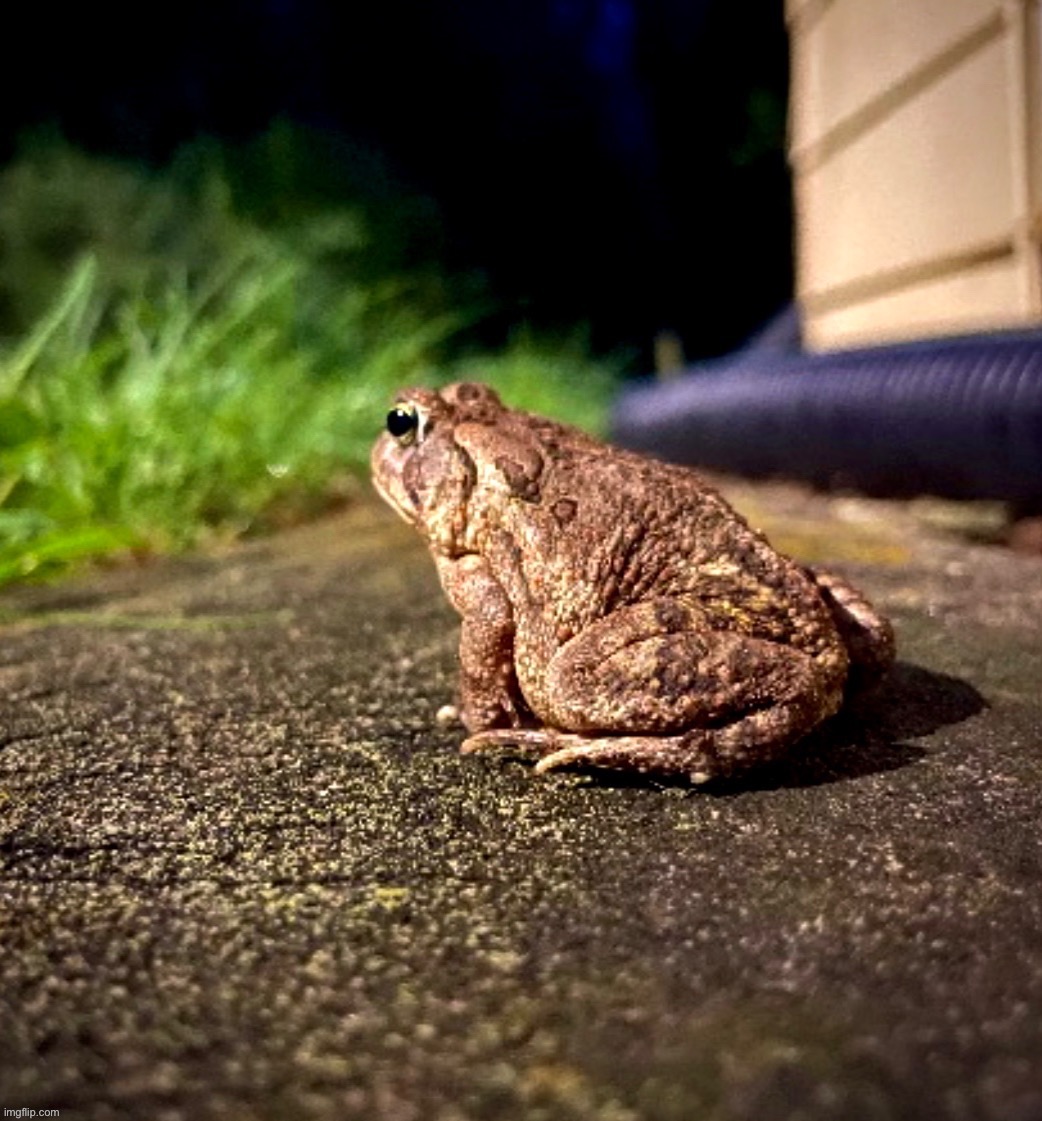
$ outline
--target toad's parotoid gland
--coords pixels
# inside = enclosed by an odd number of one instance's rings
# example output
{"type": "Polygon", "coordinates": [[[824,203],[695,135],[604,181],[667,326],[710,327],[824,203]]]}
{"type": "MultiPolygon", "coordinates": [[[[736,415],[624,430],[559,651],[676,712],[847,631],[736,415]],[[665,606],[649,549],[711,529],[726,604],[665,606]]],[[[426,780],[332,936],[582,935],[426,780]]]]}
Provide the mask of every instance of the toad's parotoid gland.
{"type": "Polygon", "coordinates": [[[504,406],[492,388],[463,382],[437,391],[419,388],[400,392],[372,452],[372,475],[378,493],[426,540],[448,598],[462,617],[460,645],[460,716],[469,733],[463,752],[506,746],[539,756],[536,772],[574,765],[689,777],[694,783],[732,774],[777,756],[839,709],[850,686],[878,678],[894,659],[893,629],[856,590],[837,576],[803,566],[780,554],[693,471],[607,446],[573,428],[504,406]]]}

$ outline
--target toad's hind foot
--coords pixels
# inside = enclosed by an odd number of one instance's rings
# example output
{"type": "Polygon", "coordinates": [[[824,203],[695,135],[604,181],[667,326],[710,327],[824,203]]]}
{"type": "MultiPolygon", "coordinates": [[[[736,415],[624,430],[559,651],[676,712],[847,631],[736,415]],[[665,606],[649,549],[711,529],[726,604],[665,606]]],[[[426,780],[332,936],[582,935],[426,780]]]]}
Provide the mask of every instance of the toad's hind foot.
{"type": "Polygon", "coordinates": [[[567,767],[585,767],[628,771],[637,773],[682,776],[697,784],[730,771],[713,753],[712,735],[698,732],[666,737],[651,737],[616,735],[596,737],[544,729],[491,729],[467,737],[460,749],[465,754],[501,750],[527,757],[539,757],[532,773],[536,775],[567,767]]]}
{"type": "Polygon", "coordinates": [[[579,740],[583,737],[570,736],[547,729],[521,728],[499,728],[481,731],[468,736],[459,748],[462,754],[473,754],[485,752],[503,751],[531,758],[548,755],[558,747],[562,740],[569,739],[579,740]]]}
{"type": "Polygon", "coordinates": [[[716,728],[696,728],[666,735],[616,734],[564,732],[549,728],[493,729],[472,734],[460,748],[465,753],[506,748],[526,757],[539,756],[533,772],[540,775],[556,769],[573,766],[619,770],[646,775],[680,777],[697,784],[741,774],[752,766],[775,760],[838,707],[838,697],[826,706],[815,696],[802,696],[789,703],[751,712],[731,724],[716,728]]]}
{"type": "Polygon", "coordinates": [[[544,755],[535,765],[534,772],[539,775],[564,767],[590,767],[626,771],[638,774],[682,777],[697,785],[730,772],[732,768],[717,757],[713,743],[713,736],[704,732],[690,732],[685,734],[654,738],[620,735],[592,738],[577,736],[560,737],[573,743],[560,743],[552,753],[544,755]]]}
{"type": "Polygon", "coordinates": [[[627,740],[638,741],[639,737],[610,737],[598,738],[546,728],[514,729],[490,729],[470,735],[462,744],[460,750],[463,755],[497,751],[528,758],[540,759],[533,771],[538,775],[549,770],[570,765],[633,768],[633,764],[625,761],[616,751],[612,756],[613,761],[598,761],[596,757],[598,746],[617,747],[627,740]]]}

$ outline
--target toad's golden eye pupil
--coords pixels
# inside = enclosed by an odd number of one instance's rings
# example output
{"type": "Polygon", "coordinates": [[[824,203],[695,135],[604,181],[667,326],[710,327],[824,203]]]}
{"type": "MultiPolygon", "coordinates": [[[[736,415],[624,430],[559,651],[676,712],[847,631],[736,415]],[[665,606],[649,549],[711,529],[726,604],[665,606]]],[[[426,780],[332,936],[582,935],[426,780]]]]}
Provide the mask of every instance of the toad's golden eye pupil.
{"type": "Polygon", "coordinates": [[[416,430],[418,423],[417,413],[413,407],[400,405],[394,407],[388,412],[386,422],[387,431],[394,437],[399,440],[410,437],[416,430]]]}

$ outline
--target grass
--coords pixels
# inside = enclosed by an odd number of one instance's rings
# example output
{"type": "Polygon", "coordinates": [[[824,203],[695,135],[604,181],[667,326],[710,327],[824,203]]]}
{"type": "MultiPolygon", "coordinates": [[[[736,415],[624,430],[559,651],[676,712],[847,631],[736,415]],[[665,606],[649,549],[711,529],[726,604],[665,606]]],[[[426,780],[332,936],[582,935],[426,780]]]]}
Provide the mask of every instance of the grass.
{"type": "MultiPolygon", "coordinates": [[[[463,351],[464,329],[475,314],[428,261],[410,271],[385,260],[373,270],[364,209],[319,207],[266,227],[234,212],[234,201],[209,181],[210,212],[197,221],[190,256],[177,246],[160,253],[150,212],[171,228],[170,183],[138,175],[136,186],[123,180],[117,203],[128,215],[144,214],[136,240],[113,218],[120,245],[98,232],[105,206],[103,184],[86,236],[65,237],[77,253],[59,270],[44,262],[62,282],[45,308],[37,291],[21,305],[34,308],[32,324],[0,349],[0,583],[60,573],[76,562],[128,553],[155,554],[191,549],[304,518],[360,492],[369,449],[395,387],[477,376],[497,385],[510,402],[597,428],[602,422],[614,375],[612,364],[592,360],[580,340],[548,345],[522,333],[502,348],[484,354],[463,351]]],[[[90,189],[90,161],[70,153],[78,167],[64,193],[90,189]]],[[[10,220],[10,196],[0,182],[0,213],[10,220]]],[[[46,268],[26,269],[34,277],[49,275],[46,268]]]]}

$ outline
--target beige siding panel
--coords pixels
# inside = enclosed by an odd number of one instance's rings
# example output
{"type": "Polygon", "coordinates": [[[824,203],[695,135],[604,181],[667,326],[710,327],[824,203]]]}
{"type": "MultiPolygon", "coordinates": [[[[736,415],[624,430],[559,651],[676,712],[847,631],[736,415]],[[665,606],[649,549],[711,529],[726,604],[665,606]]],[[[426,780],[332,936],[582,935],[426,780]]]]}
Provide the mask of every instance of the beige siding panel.
{"type": "Polygon", "coordinates": [[[1001,4],[994,0],[835,0],[805,29],[800,28],[798,5],[790,5],[790,18],[794,19],[792,43],[794,108],[793,139],[796,150],[814,142],[865,105],[994,18],[1001,4]]]}
{"type": "Polygon", "coordinates": [[[818,168],[797,176],[796,194],[800,227],[800,295],[812,298],[834,294],[838,288],[967,253],[1009,238],[1017,218],[1010,146],[1006,43],[996,41],[818,168]]]}
{"type": "Polygon", "coordinates": [[[1035,320],[1024,300],[1023,263],[1012,256],[950,277],[921,284],[845,308],[810,316],[806,325],[808,345],[815,349],[880,343],[920,337],[962,333],[1022,325],[1035,320]]]}
{"type": "Polygon", "coordinates": [[[790,21],[794,20],[801,10],[807,7],[810,0],[785,0],[784,10],[786,19],[790,21]]]}

